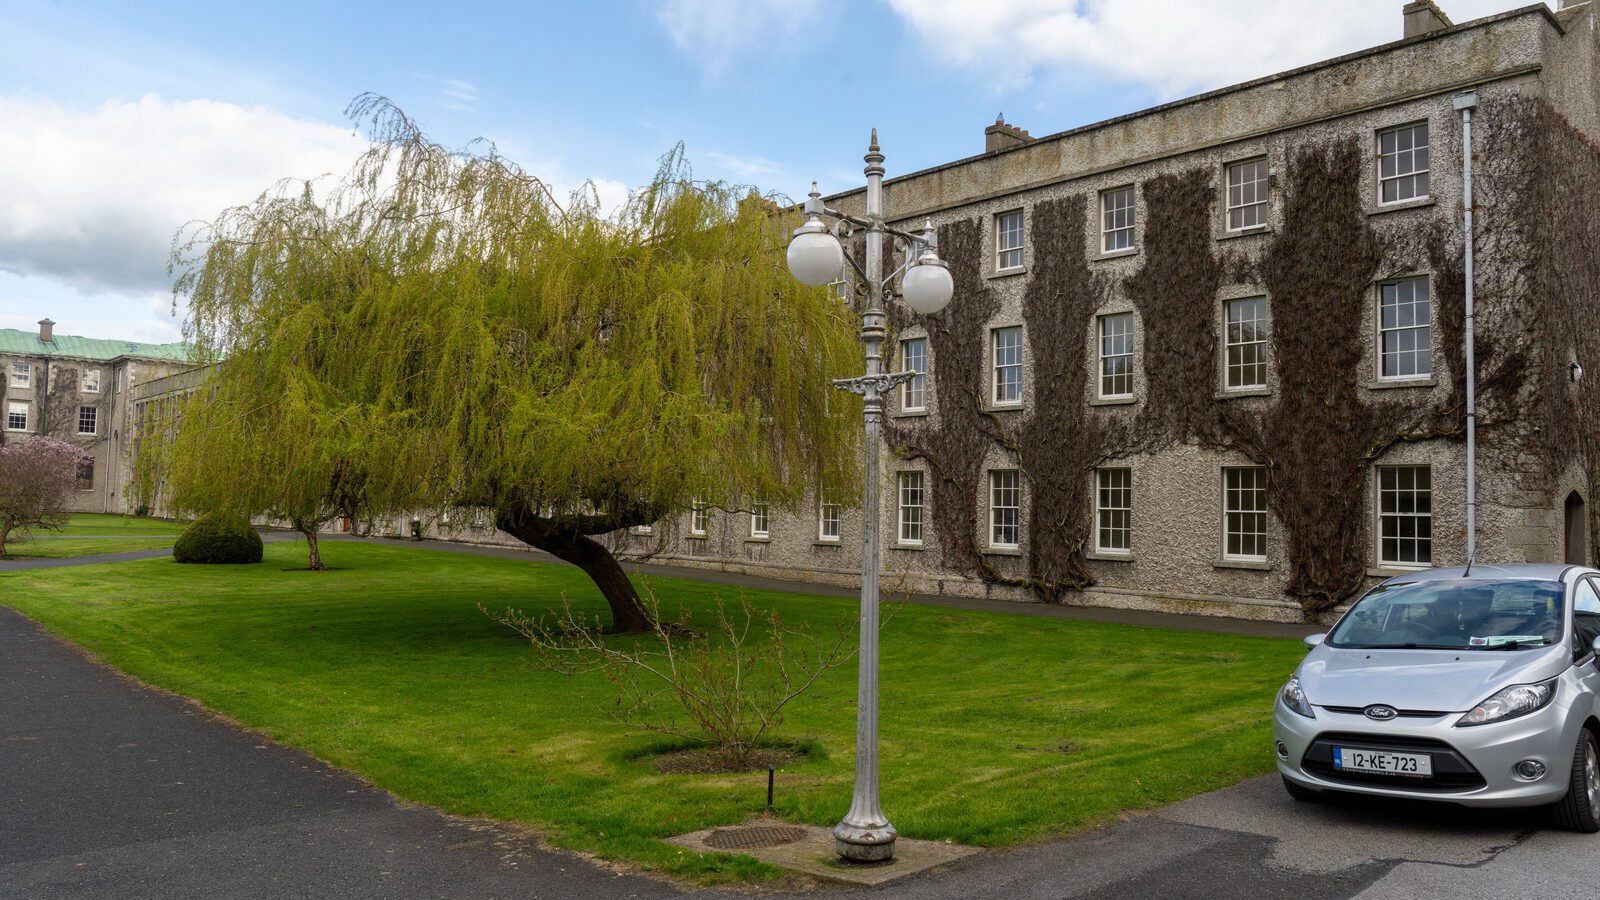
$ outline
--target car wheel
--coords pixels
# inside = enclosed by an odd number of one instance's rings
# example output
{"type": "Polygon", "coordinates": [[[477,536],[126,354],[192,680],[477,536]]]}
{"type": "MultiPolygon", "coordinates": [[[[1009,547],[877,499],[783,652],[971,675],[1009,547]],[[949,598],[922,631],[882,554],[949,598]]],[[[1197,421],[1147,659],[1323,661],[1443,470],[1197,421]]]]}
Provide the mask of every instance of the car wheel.
{"type": "Polygon", "coordinates": [[[1561,828],[1584,833],[1600,832],[1600,749],[1593,734],[1587,728],[1581,732],[1574,754],[1567,793],[1554,807],[1555,820],[1561,828]]]}
{"type": "Polygon", "coordinates": [[[1284,788],[1289,795],[1295,801],[1312,803],[1321,802],[1323,798],[1322,792],[1301,785],[1281,775],[1284,788]]]}

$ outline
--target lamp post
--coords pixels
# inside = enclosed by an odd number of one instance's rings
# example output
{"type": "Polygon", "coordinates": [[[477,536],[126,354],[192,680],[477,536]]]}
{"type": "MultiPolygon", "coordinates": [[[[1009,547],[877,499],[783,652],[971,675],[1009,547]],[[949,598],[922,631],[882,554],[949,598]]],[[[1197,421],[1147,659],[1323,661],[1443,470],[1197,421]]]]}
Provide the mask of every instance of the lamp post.
{"type": "Polygon", "coordinates": [[[882,199],[883,157],[873,128],[864,171],[867,178],[865,218],[826,208],[815,184],[803,208],[807,221],[795,230],[787,252],[788,267],[797,280],[815,287],[834,282],[847,262],[865,287],[866,302],[862,315],[861,339],[865,352],[865,376],[834,381],[835,386],[864,397],[865,446],[865,480],[856,755],[856,775],[851,809],[834,828],[837,853],[846,860],[862,863],[892,859],[896,833],[881,809],[878,793],[877,732],[879,600],[879,450],[884,398],[895,386],[914,377],[915,372],[883,372],[882,346],[886,336],[885,293],[898,277],[901,296],[915,312],[932,315],[944,309],[953,292],[953,283],[945,263],[937,257],[935,235],[929,222],[918,236],[891,228],[885,222],[882,199]],[[851,225],[866,230],[865,266],[859,266],[844,252],[837,235],[851,225]],[[905,241],[908,262],[887,276],[883,275],[883,240],[886,233],[905,241]],[[824,215],[834,220],[832,228],[822,220],[824,215]]]}

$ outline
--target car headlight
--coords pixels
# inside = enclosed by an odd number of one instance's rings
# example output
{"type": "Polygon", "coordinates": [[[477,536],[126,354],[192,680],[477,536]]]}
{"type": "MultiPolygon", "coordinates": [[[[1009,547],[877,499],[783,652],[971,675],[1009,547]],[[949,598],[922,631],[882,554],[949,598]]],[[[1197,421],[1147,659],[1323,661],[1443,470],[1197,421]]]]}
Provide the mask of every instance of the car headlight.
{"type": "Polygon", "coordinates": [[[1480,725],[1519,717],[1533,712],[1548,704],[1555,694],[1555,679],[1543,683],[1514,685],[1504,688],[1478,704],[1462,716],[1456,723],[1457,727],[1480,725]]]}
{"type": "Polygon", "coordinates": [[[1301,687],[1297,677],[1291,677],[1280,691],[1280,699],[1287,708],[1300,715],[1310,718],[1314,718],[1314,711],[1301,687]]]}

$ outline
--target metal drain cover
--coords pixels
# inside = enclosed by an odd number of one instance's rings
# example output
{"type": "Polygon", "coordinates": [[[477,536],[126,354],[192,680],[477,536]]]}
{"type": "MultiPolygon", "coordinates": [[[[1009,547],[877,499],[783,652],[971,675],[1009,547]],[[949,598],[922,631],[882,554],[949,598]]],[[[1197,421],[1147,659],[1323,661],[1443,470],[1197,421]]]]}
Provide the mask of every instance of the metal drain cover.
{"type": "Polygon", "coordinates": [[[717,849],[730,850],[754,849],[784,845],[800,841],[805,835],[805,830],[799,827],[766,825],[757,825],[715,830],[703,840],[706,845],[717,849]]]}

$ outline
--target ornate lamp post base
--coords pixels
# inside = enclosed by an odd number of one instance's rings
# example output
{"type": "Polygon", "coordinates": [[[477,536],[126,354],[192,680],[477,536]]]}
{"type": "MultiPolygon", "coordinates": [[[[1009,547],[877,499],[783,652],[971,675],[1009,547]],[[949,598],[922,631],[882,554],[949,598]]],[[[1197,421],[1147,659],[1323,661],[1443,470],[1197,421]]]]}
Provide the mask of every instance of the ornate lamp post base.
{"type": "Polygon", "coordinates": [[[879,862],[893,859],[897,833],[887,821],[874,824],[860,825],[849,822],[842,822],[835,826],[833,832],[836,839],[836,852],[841,858],[854,862],[879,862]]]}

